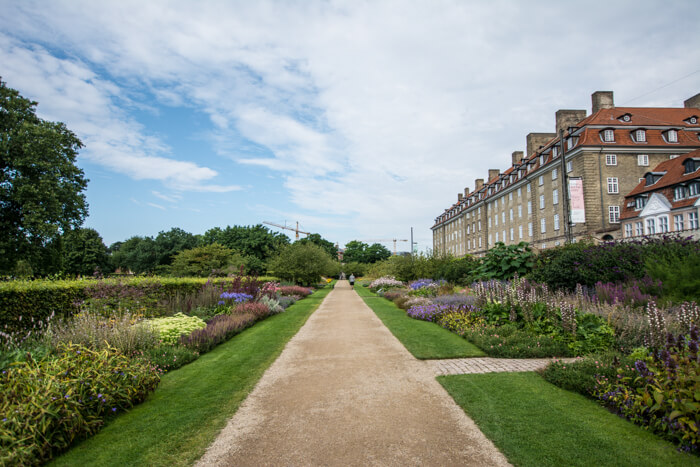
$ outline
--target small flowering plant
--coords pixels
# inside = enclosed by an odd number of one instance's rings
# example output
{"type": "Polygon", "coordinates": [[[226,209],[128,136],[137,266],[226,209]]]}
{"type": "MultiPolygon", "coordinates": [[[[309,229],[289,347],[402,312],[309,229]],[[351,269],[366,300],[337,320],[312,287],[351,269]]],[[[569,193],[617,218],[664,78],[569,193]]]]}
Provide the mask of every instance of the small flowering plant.
{"type": "Polygon", "coordinates": [[[392,276],[383,276],[371,282],[369,286],[371,290],[376,292],[377,290],[382,289],[386,290],[391,288],[404,287],[403,282],[397,280],[392,276]]]}

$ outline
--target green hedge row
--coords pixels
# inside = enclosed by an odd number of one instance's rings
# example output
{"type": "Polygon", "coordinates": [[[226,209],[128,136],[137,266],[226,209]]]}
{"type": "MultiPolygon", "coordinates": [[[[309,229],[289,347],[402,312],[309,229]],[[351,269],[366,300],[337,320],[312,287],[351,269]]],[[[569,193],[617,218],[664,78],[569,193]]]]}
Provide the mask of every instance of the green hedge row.
{"type": "MultiPolygon", "coordinates": [[[[133,278],[66,280],[57,280],[9,281],[0,283],[0,331],[11,332],[30,330],[40,321],[44,323],[51,314],[58,316],[68,316],[75,313],[83,303],[89,301],[108,310],[128,309],[133,312],[142,312],[149,316],[158,316],[164,313],[164,302],[177,296],[184,297],[195,295],[209,280],[217,285],[233,282],[235,278],[188,278],[139,277],[133,278]]],[[[268,280],[273,278],[258,278],[262,280],[268,280]]]]}

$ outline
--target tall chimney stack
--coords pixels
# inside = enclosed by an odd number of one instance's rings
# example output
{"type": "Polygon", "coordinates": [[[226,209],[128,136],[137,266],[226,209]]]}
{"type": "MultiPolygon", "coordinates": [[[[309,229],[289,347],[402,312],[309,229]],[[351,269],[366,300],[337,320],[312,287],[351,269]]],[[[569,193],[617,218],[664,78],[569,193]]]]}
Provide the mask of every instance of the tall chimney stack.
{"type": "Polygon", "coordinates": [[[458,193],[458,203],[460,203],[463,199],[463,195],[462,193],[458,193]]]}
{"type": "Polygon", "coordinates": [[[700,109],[700,93],[699,93],[694,96],[684,101],[684,107],[687,108],[691,108],[700,109]]]}
{"type": "Polygon", "coordinates": [[[575,126],[582,120],[586,117],[586,110],[575,110],[561,109],[556,112],[556,132],[558,136],[560,129],[565,131],[570,127],[575,126]]]}
{"type": "Polygon", "coordinates": [[[526,145],[527,151],[526,156],[529,157],[533,155],[540,147],[545,145],[558,135],[554,133],[529,133],[526,137],[526,145]]]}
{"type": "Polygon", "coordinates": [[[500,174],[500,169],[489,169],[488,174],[488,180],[489,182],[494,178],[499,176],[500,174]]]}
{"type": "Polygon", "coordinates": [[[481,189],[483,187],[484,183],[484,179],[476,179],[475,182],[475,191],[477,191],[481,189]]]}
{"type": "Polygon", "coordinates": [[[465,187],[464,190],[464,196],[465,198],[469,196],[470,190],[468,187],[465,187]]]}
{"type": "Polygon", "coordinates": [[[512,154],[512,165],[514,166],[520,164],[524,156],[524,155],[523,151],[514,151],[512,154]]]}
{"type": "Polygon", "coordinates": [[[591,95],[592,103],[592,114],[596,113],[602,109],[607,109],[614,108],[614,100],[612,91],[596,91],[591,95]]]}

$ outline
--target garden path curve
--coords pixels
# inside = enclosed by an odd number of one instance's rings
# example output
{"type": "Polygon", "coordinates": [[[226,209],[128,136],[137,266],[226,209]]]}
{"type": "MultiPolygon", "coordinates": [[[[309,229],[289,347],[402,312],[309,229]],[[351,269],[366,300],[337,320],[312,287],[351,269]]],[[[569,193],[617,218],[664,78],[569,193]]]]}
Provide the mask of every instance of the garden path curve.
{"type": "Polygon", "coordinates": [[[201,466],[320,465],[487,465],[491,466],[508,465],[507,460],[455,403],[435,379],[435,374],[425,363],[415,359],[389,331],[345,281],[340,281],[267,371],[227,425],[197,464],[201,466]]]}

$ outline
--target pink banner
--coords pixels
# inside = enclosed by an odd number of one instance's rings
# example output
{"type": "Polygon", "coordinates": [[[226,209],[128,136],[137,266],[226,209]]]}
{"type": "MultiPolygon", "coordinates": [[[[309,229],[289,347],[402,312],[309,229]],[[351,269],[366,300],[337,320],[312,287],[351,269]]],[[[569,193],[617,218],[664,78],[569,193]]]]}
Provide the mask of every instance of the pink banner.
{"type": "Polygon", "coordinates": [[[581,178],[570,178],[569,181],[570,203],[571,207],[571,221],[573,224],[580,223],[585,223],[585,206],[583,188],[583,182],[581,178]]]}

